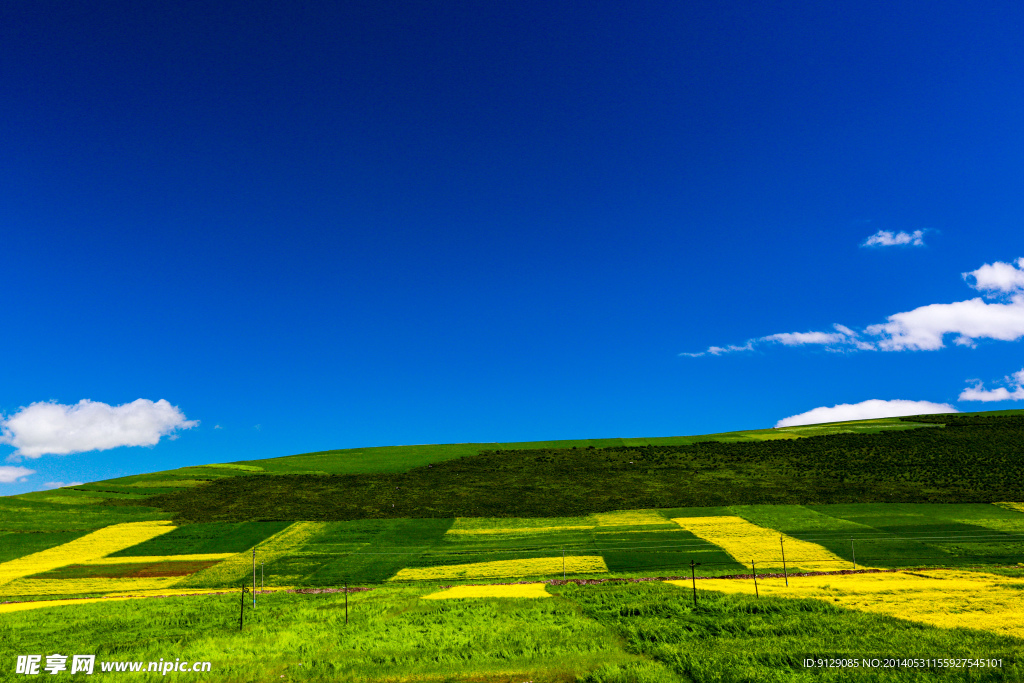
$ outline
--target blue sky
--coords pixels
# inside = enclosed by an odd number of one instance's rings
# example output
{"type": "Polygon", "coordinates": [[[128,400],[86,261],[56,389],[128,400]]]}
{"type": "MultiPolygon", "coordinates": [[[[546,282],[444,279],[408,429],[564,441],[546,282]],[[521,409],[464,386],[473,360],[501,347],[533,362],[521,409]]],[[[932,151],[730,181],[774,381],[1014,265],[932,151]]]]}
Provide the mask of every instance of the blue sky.
{"type": "Polygon", "coordinates": [[[0,7],[0,201],[5,329],[0,341],[0,410],[4,419],[0,495],[177,466],[361,446],[691,434],[765,427],[813,409],[869,401],[928,401],[964,411],[1022,407],[1023,353],[1024,175],[1024,9],[1019,3],[447,2],[66,3],[42,1],[0,7]]]}

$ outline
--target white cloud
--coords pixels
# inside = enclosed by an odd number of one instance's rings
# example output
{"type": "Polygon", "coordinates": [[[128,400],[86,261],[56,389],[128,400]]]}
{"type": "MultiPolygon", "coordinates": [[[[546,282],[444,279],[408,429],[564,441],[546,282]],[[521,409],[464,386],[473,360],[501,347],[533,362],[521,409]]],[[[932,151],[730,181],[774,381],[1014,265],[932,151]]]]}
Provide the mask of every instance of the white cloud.
{"type": "Polygon", "coordinates": [[[163,437],[179,429],[188,429],[197,425],[199,421],[188,421],[179,409],[163,399],[155,402],[143,398],[117,407],[85,399],[74,405],[64,405],[53,402],[37,402],[0,421],[0,443],[11,445],[18,449],[9,459],[18,457],[37,458],[45,454],[61,455],[96,450],[106,450],[122,446],[153,446],[163,437]]]}
{"type": "Polygon", "coordinates": [[[58,481],[54,482],[45,482],[44,487],[47,489],[54,489],[58,488],[74,486],[78,486],[83,484],[83,482],[72,482],[68,483],[58,481]]]}
{"type": "Polygon", "coordinates": [[[753,350],[753,342],[756,340],[750,340],[741,346],[733,345],[725,347],[711,346],[705,351],[701,352],[688,352],[680,353],[679,355],[691,357],[700,357],[706,355],[714,355],[716,356],[732,352],[753,350]]]}
{"type": "Polygon", "coordinates": [[[757,341],[777,342],[789,346],[812,344],[830,345],[840,343],[845,341],[845,335],[841,333],[808,332],[804,333],[780,333],[763,337],[757,341]]]}
{"type": "Polygon", "coordinates": [[[1024,297],[1015,296],[1010,303],[988,303],[979,298],[947,304],[932,304],[889,316],[887,323],[872,325],[865,329],[868,334],[880,337],[878,347],[882,350],[933,350],[943,348],[945,335],[956,334],[954,341],[957,345],[974,346],[975,340],[987,338],[1005,341],[1015,341],[1024,336],[1024,297]]]}
{"type": "Polygon", "coordinates": [[[926,401],[892,400],[871,399],[855,404],[841,404],[830,407],[819,407],[807,412],[781,419],[775,426],[776,428],[821,423],[927,414],[948,413],[960,412],[948,404],[939,404],[926,401]]]}
{"type": "Polygon", "coordinates": [[[1010,293],[1024,291],[1024,257],[1016,259],[1016,265],[1008,263],[998,262],[991,264],[985,264],[976,270],[962,274],[962,276],[972,288],[985,292],[1010,293]]]}
{"type": "Polygon", "coordinates": [[[1012,389],[1005,387],[1000,387],[990,390],[985,390],[982,382],[976,381],[975,386],[966,388],[960,395],[958,401],[974,401],[989,402],[1009,400],[1024,400],[1024,369],[1023,369],[1003,379],[1012,389]]]}
{"type": "Polygon", "coordinates": [[[0,466],[0,483],[13,483],[20,478],[29,476],[35,473],[35,471],[24,467],[6,466],[0,466]]]}
{"type": "Polygon", "coordinates": [[[867,326],[861,334],[841,324],[834,324],[834,332],[784,332],[748,340],[744,346],[712,346],[705,352],[679,354],[694,357],[752,349],[761,343],[777,343],[789,346],[804,345],[821,345],[832,351],[855,350],[881,350],[885,351],[932,350],[944,348],[946,335],[954,335],[953,344],[973,347],[980,338],[1014,342],[1024,338],[1024,257],[1012,263],[994,262],[962,275],[971,287],[985,293],[987,298],[998,298],[1002,301],[987,302],[981,298],[951,303],[930,304],[888,316],[886,322],[867,326]]]}
{"type": "Polygon", "coordinates": [[[894,233],[890,231],[881,230],[867,238],[861,246],[866,247],[870,247],[875,246],[879,247],[904,245],[917,246],[924,246],[922,230],[915,230],[913,233],[901,232],[894,233]]]}

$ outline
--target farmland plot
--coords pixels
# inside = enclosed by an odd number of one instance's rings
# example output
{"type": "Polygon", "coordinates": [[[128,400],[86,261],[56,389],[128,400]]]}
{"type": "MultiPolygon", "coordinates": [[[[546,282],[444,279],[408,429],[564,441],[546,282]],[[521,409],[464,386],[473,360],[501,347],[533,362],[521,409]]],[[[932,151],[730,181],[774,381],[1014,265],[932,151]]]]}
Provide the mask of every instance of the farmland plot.
{"type": "MultiPolygon", "coordinates": [[[[1024,638],[1024,625],[1020,620],[1024,586],[1022,579],[960,570],[929,570],[925,572],[892,572],[843,575],[790,577],[787,585],[781,577],[759,578],[756,592],[765,597],[814,598],[852,609],[878,613],[946,628],[971,628],[1024,638]]],[[[732,593],[756,594],[753,580],[727,579],[705,579],[697,583],[701,589],[732,593]]],[[[690,589],[691,583],[686,581],[669,581],[675,585],[690,589]]]]}
{"type": "Polygon", "coordinates": [[[673,518],[679,526],[700,538],[721,548],[739,563],[744,565],[751,561],[760,561],[766,565],[782,567],[784,554],[789,567],[816,570],[832,570],[842,568],[847,561],[832,553],[822,546],[786,536],[774,530],[756,525],[740,517],[717,517],[673,518]]]}
{"type": "Polygon", "coordinates": [[[7,584],[19,578],[36,574],[67,565],[104,557],[116,551],[136,544],[158,535],[170,532],[174,527],[164,520],[152,522],[132,522],[114,525],[80,537],[61,545],[0,564],[0,585],[7,584]]]}

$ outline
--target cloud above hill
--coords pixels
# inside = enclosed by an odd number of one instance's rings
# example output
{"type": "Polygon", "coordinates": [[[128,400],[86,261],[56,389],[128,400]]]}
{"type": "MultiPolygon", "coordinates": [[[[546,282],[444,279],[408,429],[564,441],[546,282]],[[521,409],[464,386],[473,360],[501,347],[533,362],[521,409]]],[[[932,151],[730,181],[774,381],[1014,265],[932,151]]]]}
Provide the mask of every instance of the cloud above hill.
{"type": "Polygon", "coordinates": [[[188,429],[197,425],[199,421],[189,421],[179,409],[163,399],[155,402],[141,398],[130,403],[114,406],[85,399],[74,405],[65,405],[54,402],[38,402],[22,408],[14,414],[0,420],[0,443],[14,446],[18,449],[7,459],[16,461],[22,458],[37,458],[45,454],[62,455],[97,450],[106,450],[123,446],[154,446],[163,436],[170,435],[180,429],[188,429]]]}
{"type": "Polygon", "coordinates": [[[888,316],[886,322],[867,326],[861,333],[843,325],[835,324],[832,331],[785,332],[751,339],[742,345],[712,346],[702,352],[684,352],[681,356],[696,357],[752,350],[759,345],[780,344],[787,346],[816,345],[831,351],[877,350],[885,351],[934,350],[944,348],[947,335],[954,335],[953,344],[972,347],[981,339],[1016,341],[1024,337],[1024,257],[1012,263],[998,262],[983,265],[976,270],[960,274],[966,283],[992,301],[986,301],[981,297],[958,302],[930,304],[888,316]]]}
{"type": "Polygon", "coordinates": [[[989,402],[1009,400],[1024,400],[1024,369],[1004,378],[1008,387],[999,387],[989,390],[985,390],[983,383],[977,380],[975,386],[966,388],[957,399],[961,401],[974,401],[989,402]]]}
{"type": "Polygon", "coordinates": [[[50,481],[52,482],[47,482],[43,485],[45,489],[52,489],[82,485],[83,482],[74,481],[68,483],[60,481],[50,481]]]}
{"type": "Polygon", "coordinates": [[[36,471],[24,467],[8,466],[0,466],[0,483],[13,483],[25,477],[35,474],[36,471]]]}
{"type": "Polygon", "coordinates": [[[854,404],[841,404],[830,407],[821,407],[796,415],[785,418],[776,423],[775,428],[833,422],[926,414],[955,413],[960,412],[950,405],[922,401],[873,399],[854,404]]]}
{"type": "Polygon", "coordinates": [[[894,233],[890,231],[880,230],[867,238],[860,246],[865,247],[909,246],[924,246],[923,237],[924,232],[916,229],[913,233],[901,232],[894,233]]]}

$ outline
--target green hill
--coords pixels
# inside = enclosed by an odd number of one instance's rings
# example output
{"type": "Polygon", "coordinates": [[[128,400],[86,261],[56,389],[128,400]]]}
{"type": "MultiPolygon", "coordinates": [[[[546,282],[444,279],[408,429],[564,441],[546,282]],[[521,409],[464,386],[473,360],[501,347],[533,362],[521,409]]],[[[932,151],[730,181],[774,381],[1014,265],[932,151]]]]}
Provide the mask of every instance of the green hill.
{"type": "MultiPolygon", "coordinates": [[[[572,516],[617,509],[762,504],[815,504],[861,502],[988,502],[1024,499],[1021,477],[1024,410],[869,420],[694,436],[488,444],[426,445],[337,450],[268,459],[188,467],[7,498],[4,507],[32,505],[34,513],[65,518],[73,510],[90,520],[172,516],[178,523],[277,520],[351,520],[365,518],[415,518],[572,516]]],[[[65,519],[61,528],[77,526],[65,519]]]]}
{"type": "Polygon", "coordinates": [[[227,478],[252,475],[291,475],[396,474],[425,466],[476,455],[486,451],[515,451],[593,449],[647,446],[680,446],[706,442],[735,443],[755,443],[767,440],[790,439],[841,433],[873,433],[886,430],[902,430],[935,425],[892,418],[701,435],[643,438],[590,439],[528,442],[418,445],[341,449],[264,459],[202,465],[128,476],[49,491],[35,492],[12,497],[22,500],[67,505],[80,505],[94,503],[107,499],[124,502],[141,501],[151,496],[199,487],[227,478]]]}

